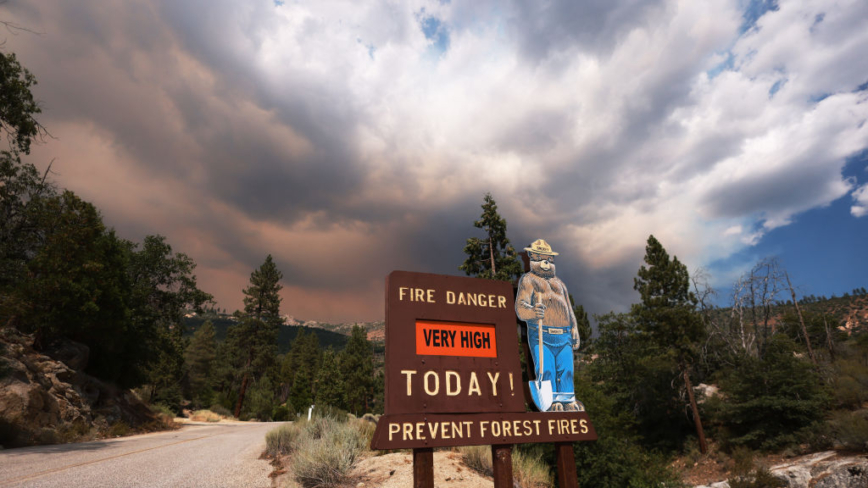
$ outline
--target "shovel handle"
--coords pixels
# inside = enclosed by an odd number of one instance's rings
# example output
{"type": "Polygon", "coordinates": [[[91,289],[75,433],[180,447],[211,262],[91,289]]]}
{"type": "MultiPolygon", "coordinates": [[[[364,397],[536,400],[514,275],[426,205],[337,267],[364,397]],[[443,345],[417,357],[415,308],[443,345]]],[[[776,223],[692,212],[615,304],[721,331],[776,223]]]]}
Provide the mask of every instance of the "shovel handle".
{"type": "Polygon", "coordinates": [[[543,369],[544,371],[543,363],[544,359],[543,350],[543,335],[542,337],[543,329],[543,322],[541,318],[538,324],[538,348],[539,368],[538,383],[540,387],[542,385],[543,377],[543,369]]]}

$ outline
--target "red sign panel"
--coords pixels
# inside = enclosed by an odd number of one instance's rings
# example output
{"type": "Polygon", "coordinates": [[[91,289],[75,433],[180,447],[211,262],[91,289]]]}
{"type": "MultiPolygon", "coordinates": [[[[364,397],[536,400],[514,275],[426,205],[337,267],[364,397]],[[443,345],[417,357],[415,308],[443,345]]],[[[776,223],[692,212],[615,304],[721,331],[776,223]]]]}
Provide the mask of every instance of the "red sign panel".
{"type": "Polygon", "coordinates": [[[416,355],[423,355],[473,357],[480,357],[493,358],[497,357],[497,345],[494,325],[484,325],[416,320],[416,355]]]}

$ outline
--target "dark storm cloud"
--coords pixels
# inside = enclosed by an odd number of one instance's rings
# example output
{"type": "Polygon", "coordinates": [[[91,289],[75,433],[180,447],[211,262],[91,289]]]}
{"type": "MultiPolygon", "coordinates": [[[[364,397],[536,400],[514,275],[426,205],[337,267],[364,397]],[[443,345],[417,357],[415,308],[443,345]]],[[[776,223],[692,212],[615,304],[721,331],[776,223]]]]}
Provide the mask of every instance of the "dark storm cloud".
{"type": "Polygon", "coordinates": [[[576,1],[554,0],[541,1],[527,0],[515,0],[510,3],[510,22],[511,32],[518,38],[520,51],[532,62],[536,62],[547,57],[553,53],[575,49],[608,54],[615,46],[630,30],[641,26],[645,27],[656,17],[656,13],[665,7],[665,1],[630,0],[614,2],[607,0],[594,0],[576,1]]]}
{"type": "Polygon", "coordinates": [[[648,233],[658,235],[672,254],[700,263],[741,247],[738,235],[722,239],[723,231],[737,224],[749,228],[763,211],[782,222],[796,212],[825,203],[847,191],[834,164],[865,141],[864,131],[844,117],[864,111],[855,98],[841,99],[839,87],[864,84],[864,62],[859,57],[858,27],[847,24],[847,10],[828,9],[808,37],[762,15],[795,16],[789,4],[750,17],[757,26],[738,41],[744,13],[728,0],[703,3],[664,1],[433,2],[424,6],[374,2],[178,2],[166,1],[9,3],[15,21],[45,34],[10,39],[9,46],[38,77],[37,94],[45,106],[42,120],[60,139],[42,148],[47,161],[56,156],[80,193],[102,205],[115,226],[136,239],[147,233],[166,233],[177,250],[190,253],[219,289],[221,306],[234,309],[247,275],[271,252],[283,271],[291,305],[310,318],[380,318],[383,277],[394,268],[459,275],[465,239],[483,234],[473,226],[485,191],[494,194],[517,250],[542,236],[563,252],[557,272],[591,313],[622,310],[635,298],[632,283],[648,233]],[[761,155],[746,143],[779,132],[812,142],[805,155],[770,168],[756,161],[780,161],[787,145],[761,155]],[[790,79],[770,98],[776,68],[785,64],[790,79]],[[726,56],[734,61],[713,79],[703,75],[726,56]],[[819,105],[795,100],[801,94],[830,93],[819,105]],[[334,299],[351,304],[345,310],[327,306],[334,299]]]}

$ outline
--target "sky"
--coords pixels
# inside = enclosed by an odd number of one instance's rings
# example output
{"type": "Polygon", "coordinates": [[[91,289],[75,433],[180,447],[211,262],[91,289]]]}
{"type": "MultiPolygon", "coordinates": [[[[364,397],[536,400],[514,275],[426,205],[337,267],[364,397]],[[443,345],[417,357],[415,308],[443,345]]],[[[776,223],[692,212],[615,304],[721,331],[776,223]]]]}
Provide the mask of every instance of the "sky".
{"type": "Polygon", "coordinates": [[[723,298],[734,280],[760,258],[777,255],[802,293],[836,295],[868,284],[868,102],[868,3],[863,0],[638,0],[306,1],[10,0],[0,6],[0,18],[29,29],[0,31],[3,51],[14,52],[40,83],[33,89],[43,109],[39,119],[51,134],[28,158],[40,169],[52,164],[54,181],[97,205],[107,224],[132,241],[156,233],[196,261],[198,281],[222,309],[238,309],[251,272],[271,253],[284,276],[282,312],[302,319],[328,321],[378,320],[384,317],[384,281],[392,269],[460,275],[465,239],[483,234],[473,226],[486,192],[491,192],[518,250],[543,237],[558,253],[558,275],[592,314],[626,310],[639,296],[631,287],[651,233],[692,271],[705,268],[723,298]]]}

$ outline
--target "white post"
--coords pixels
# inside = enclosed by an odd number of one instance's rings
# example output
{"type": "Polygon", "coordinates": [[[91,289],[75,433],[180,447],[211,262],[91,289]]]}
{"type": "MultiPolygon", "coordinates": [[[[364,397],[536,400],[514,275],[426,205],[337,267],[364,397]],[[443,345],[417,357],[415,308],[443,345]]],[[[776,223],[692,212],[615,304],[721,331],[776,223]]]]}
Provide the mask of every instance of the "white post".
{"type": "Polygon", "coordinates": [[[309,409],[308,414],[307,420],[310,421],[312,416],[312,411],[314,407],[314,405],[311,405],[309,409]]]}

